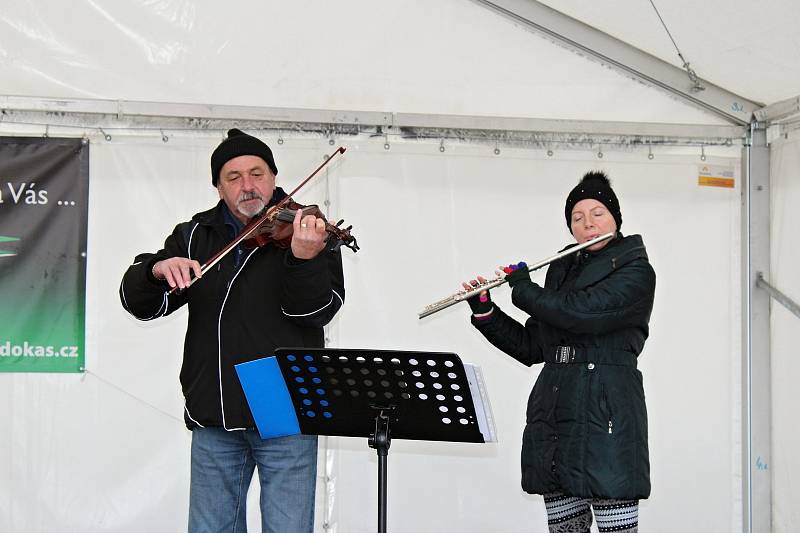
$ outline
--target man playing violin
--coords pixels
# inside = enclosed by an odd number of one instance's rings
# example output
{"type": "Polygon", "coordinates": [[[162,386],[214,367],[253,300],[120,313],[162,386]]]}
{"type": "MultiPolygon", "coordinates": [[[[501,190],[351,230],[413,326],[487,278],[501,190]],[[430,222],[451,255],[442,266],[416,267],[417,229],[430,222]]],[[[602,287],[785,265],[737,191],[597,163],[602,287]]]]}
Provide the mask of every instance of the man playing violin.
{"type": "Polygon", "coordinates": [[[234,239],[250,219],[287,196],[276,184],[277,169],[271,149],[263,141],[233,128],[211,156],[212,183],[221,198],[217,205],[177,225],[159,252],[139,254],[124,275],[119,291],[123,307],[137,319],[150,320],[168,315],[187,303],[189,313],[180,378],[185,400],[184,421],[192,433],[189,532],[246,531],[246,495],[254,470],[258,468],[261,491],[262,532],[313,532],[317,452],[317,436],[298,435],[261,440],[235,372],[234,365],[271,355],[278,346],[324,347],[323,329],[343,304],[345,295],[340,251],[328,236],[325,220],[296,210],[290,247],[286,250],[271,244],[250,249],[241,243],[211,268],[201,273],[201,266],[234,239]]]}

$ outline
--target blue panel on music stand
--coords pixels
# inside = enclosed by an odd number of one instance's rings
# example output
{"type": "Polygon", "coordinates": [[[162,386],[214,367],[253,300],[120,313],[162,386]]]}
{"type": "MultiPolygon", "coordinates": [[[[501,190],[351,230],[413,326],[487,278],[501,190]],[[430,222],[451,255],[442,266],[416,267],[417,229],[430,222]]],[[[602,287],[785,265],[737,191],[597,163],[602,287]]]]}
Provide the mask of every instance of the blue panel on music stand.
{"type": "Polygon", "coordinates": [[[237,373],[260,435],[264,439],[299,434],[300,430],[291,398],[279,366],[275,357],[269,357],[235,365],[237,373]]]}

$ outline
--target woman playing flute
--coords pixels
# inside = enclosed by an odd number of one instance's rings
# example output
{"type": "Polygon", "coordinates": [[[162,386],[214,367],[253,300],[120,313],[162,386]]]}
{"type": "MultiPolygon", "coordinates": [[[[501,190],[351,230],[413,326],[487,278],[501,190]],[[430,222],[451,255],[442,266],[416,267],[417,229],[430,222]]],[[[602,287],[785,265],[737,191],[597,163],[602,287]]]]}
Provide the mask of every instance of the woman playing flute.
{"type": "MultiPolygon", "coordinates": [[[[528,493],[543,494],[550,533],[588,532],[592,522],[592,509],[600,532],[638,532],[638,500],[648,498],[650,489],[646,407],[641,375],[636,362],[648,336],[656,279],[640,235],[624,236],[620,231],[622,220],[619,202],[605,173],[589,171],[567,197],[565,208],[566,223],[578,244],[612,231],[614,236],[550,264],[543,287],[533,282],[524,264],[503,268],[512,291],[512,303],[530,316],[524,325],[511,318],[493,303],[487,290],[469,299],[472,323],[490,343],[526,366],[544,364],[529,397],[522,446],[522,488],[528,493]]],[[[468,290],[478,283],[463,284],[468,290]]]]}

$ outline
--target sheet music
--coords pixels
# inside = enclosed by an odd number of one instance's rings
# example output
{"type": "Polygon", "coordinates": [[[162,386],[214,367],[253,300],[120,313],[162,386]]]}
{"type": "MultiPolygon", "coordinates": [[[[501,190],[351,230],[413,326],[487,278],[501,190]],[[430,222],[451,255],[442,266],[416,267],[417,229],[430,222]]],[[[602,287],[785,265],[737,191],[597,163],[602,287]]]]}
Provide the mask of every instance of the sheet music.
{"type": "Polygon", "coordinates": [[[473,401],[479,429],[484,438],[485,442],[498,442],[495,425],[488,394],[480,367],[472,364],[462,363],[468,380],[473,401]]]}

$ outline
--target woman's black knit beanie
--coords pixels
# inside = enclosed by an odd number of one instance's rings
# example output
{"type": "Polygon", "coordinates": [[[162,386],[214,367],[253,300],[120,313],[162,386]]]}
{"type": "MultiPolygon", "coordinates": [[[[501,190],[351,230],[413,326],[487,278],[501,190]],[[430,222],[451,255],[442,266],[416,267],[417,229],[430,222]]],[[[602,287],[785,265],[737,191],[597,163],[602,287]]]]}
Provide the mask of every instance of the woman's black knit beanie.
{"type": "Polygon", "coordinates": [[[580,201],[586,199],[594,199],[604,204],[611,214],[616,222],[617,230],[621,229],[622,221],[622,217],[618,200],[611,186],[609,179],[605,173],[601,171],[590,171],[584,175],[578,185],[575,186],[567,197],[565,208],[565,215],[567,227],[571,230],[571,217],[574,206],[580,201]]]}

